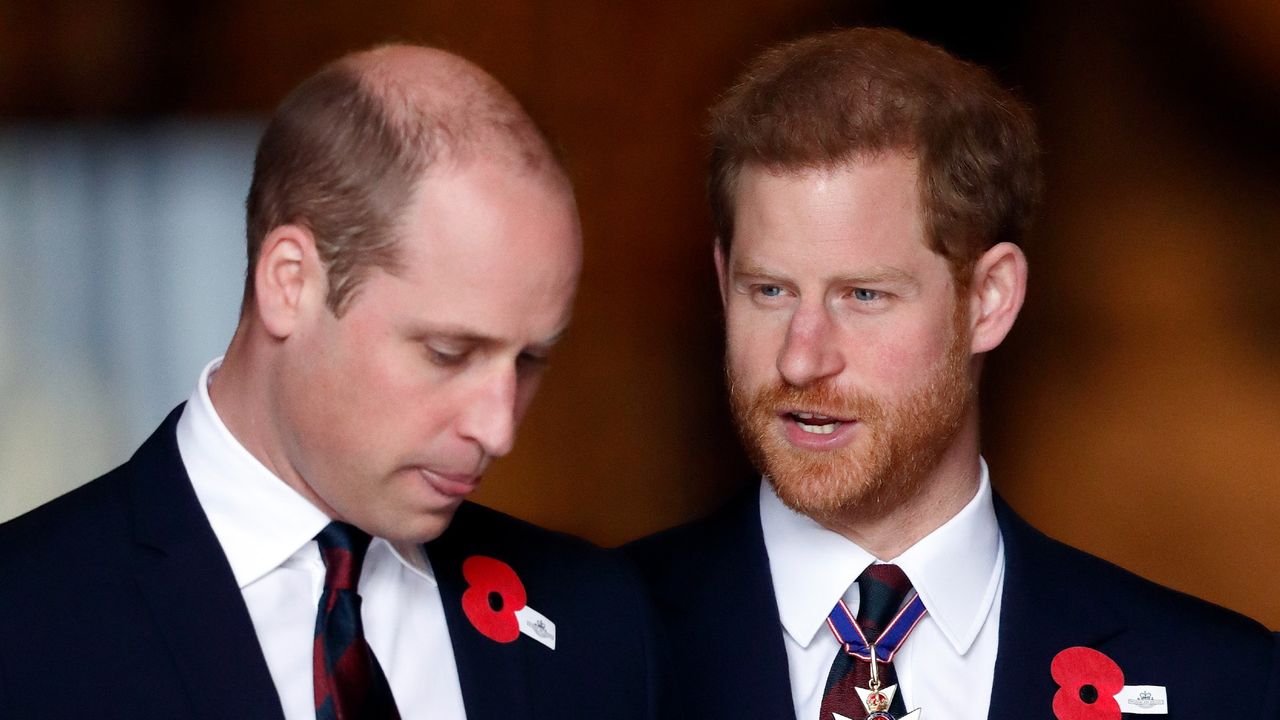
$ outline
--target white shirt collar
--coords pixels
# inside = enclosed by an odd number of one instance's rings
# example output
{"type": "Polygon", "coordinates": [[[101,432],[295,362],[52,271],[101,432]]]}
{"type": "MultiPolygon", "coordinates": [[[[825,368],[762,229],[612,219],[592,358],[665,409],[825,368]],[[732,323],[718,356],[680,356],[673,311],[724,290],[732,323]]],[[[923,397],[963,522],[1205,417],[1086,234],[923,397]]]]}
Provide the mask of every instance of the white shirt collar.
{"type": "MultiPolygon", "coordinates": [[[[994,510],[987,466],[982,460],[979,488],[972,499],[952,518],[891,561],[905,572],[937,625],[958,654],[965,655],[986,620],[1003,576],[1003,546],[994,510]]],[[[820,630],[825,631],[825,620],[834,605],[850,589],[859,574],[877,559],[853,542],[783,505],[768,482],[762,482],[760,493],[761,521],[781,621],[786,632],[802,647],[808,647],[820,630]]]]}
{"type": "MultiPolygon", "coordinates": [[[[223,360],[218,357],[206,366],[178,422],[176,433],[179,451],[198,499],[226,555],[238,585],[242,589],[286,562],[311,541],[330,521],[329,517],[282,481],[247,450],[231,433],[220,419],[208,394],[208,382],[223,360]]],[[[385,545],[402,564],[435,584],[435,579],[421,546],[410,544],[391,544],[378,537],[370,546],[385,545]]]]}

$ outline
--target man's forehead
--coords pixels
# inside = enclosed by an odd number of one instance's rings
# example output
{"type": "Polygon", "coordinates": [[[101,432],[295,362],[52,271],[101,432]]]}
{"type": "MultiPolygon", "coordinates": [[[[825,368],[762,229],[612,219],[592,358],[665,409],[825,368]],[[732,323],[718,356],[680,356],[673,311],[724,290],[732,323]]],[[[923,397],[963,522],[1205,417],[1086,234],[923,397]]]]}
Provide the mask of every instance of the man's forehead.
{"type": "Polygon", "coordinates": [[[567,332],[572,318],[574,285],[531,298],[506,284],[497,285],[471,282],[441,269],[428,267],[409,270],[374,268],[353,293],[349,307],[360,317],[372,315],[390,320],[399,335],[423,341],[437,340],[475,347],[508,347],[513,345],[535,349],[548,349],[559,342],[567,332]]]}
{"type": "Polygon", "coordinates": [[[749,160],[743,164],[739,174],[740,178],[745,176],[766,177],[783,180],[810,177],[830,177],[868,166],[888,164],[900,164],[909,168],[912,173],[918,175],[920,166],[919,155],[913,148],[905,147],[857,151],[831,158],[815,158],[784,162],[771,162],[763,160],[749,160]]]}
{"type": "Polygon", "coordinates": [[[799,232],[809,241],[831,245],[830,250],[838,252],[844,242],[894,238],[907,235],[924,238],[925,221],[915,159],[902,154],[883,154],[867,160],[835,166],[797,169],[760,166],[749,168],[737,195],[733,245],[739,245],[739,236],[746,235],[753,241],[773,241],[792,238],[799,232]]]}
{"type": "Polygon", "coordinates": [[[572,186],[567,175],[553,156],[533,149],[504,135],[481,129],[472,142],[437,147],[438,153],[414,181],[414,197],[429,191],[433,183],[447,182],[457,176],[485,172],[491,172],[522,183],[526,183],[562,194],[569,200],[576,203],[572,186]]]}
{"type": "Polygon", "coordinates": [[[738,187],[735,214],[735,235],[745,230],[774,229],[778,223],[798,224],[809,230],[837,237],[858,233],[861,229],[894,228],[896,232],[921,232],[923,227],[923,200],[914,160],[901,155],[885,155],[875,160],[824,167],[793,170],[764,167],[748,170],[738,187]]]}

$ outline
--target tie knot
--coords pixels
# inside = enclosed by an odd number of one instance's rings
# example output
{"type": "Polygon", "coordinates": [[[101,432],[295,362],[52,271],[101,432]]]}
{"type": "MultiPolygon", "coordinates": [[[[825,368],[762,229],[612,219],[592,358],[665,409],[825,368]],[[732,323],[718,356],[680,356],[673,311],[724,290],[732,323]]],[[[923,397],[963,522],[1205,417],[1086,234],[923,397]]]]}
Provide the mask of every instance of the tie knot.
{"type": "Polygon", "coordinates": [[[333,520],[316,537],[326,569],[325,590],[356,590],[366,551],[372,539],[368,534],[349,524],[333,520]]]}
{"type": "Polygon", "coordinates": [[[912,588],[912,584],[900,568],[891,564],[872,564],[864,570],[857,580],[860,599],[857,621],[871,640],[882,631],[901,607],[905,598],[912,588]]]}

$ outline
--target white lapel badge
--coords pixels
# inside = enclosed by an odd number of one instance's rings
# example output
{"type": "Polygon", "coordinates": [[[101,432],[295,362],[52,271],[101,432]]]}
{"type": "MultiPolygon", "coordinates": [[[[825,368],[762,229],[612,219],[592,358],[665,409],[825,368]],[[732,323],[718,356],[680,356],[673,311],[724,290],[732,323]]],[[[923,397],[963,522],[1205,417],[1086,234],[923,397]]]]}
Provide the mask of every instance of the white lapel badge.
{"type": "Polygon", "coordinates": [[[514,613],[519,623],[520,632],[544,645],[554,651],[556,642],[556,624],[537,611],[527,605],[514,613]]]}

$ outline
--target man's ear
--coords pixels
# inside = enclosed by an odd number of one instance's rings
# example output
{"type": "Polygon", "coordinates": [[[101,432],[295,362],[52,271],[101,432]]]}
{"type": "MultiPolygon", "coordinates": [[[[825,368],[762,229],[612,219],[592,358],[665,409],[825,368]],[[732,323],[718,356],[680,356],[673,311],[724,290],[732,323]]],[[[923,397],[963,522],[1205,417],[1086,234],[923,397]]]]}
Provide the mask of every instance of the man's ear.
{"type": "Polygon", "coordinates": [[[1002,342],[1012,327],[1024,302],[1028,270],[1026,257],[1020,248],[1012,243],[1004,242],[996,245],[985,252],[975,264],[970,287],[970,298],[971,353],[977,354],[992,350],[1002,342]]]}
{"type": "Polygon", "coordinates": [[[722,302],[722,307],[727,306],[728,290],[728,279],[729,271],[727,265],[728,258],[725,255],[723,242],[718,236],[714,241],[713,257],[717,275],[719,292],[722,302]]]}
{"type": "Polygon", "coordinates": [[[290,224],[277,227],[268,233],[262,242],[254,272],[255,310],[268,333],[279,339],[284,339],[294,332],[301,317],[314,310],[316,302],[323,303],[327,289],[327,279],[317,251],[314,237],[306,227],[290,224]]]}

